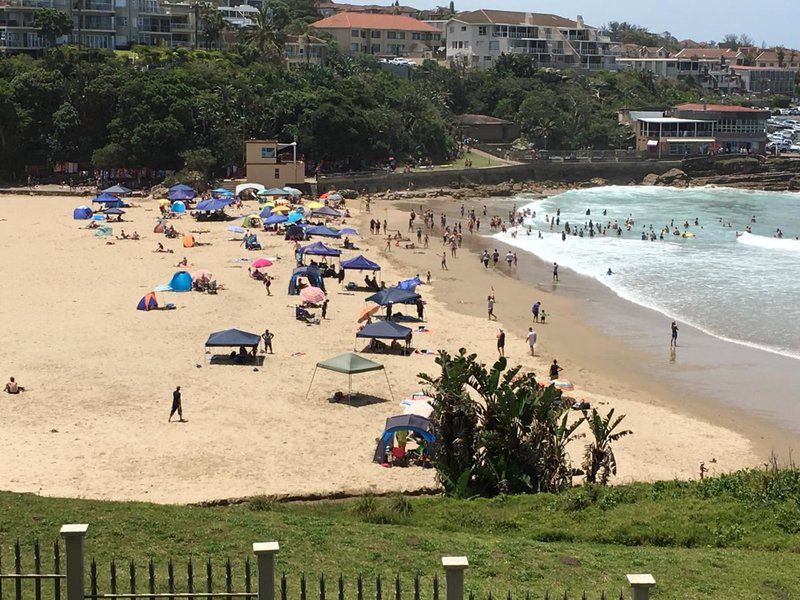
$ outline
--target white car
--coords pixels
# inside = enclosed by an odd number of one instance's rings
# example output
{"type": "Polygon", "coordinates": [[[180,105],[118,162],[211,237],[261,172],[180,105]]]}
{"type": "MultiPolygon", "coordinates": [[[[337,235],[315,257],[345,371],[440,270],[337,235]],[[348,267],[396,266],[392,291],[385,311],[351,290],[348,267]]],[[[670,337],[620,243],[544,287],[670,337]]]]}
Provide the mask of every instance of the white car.
{"type": "Polygon", "coordinates": [[[792,152],[800,152],[800,144],[794,144],[789,147],[789,151],[792,152]]]}

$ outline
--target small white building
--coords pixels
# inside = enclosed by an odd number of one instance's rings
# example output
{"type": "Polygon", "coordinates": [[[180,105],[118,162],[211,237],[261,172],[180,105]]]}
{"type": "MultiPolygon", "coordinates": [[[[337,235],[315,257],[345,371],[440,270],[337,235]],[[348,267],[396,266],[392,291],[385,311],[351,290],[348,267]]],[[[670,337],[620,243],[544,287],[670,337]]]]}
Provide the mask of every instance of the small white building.
{"type": "Polygon", "coordinates": [[[458,14],[448,21],[446,32],[446,54],[448,64],[453,67],[488,68],[503,54],[522,54],[530,57],[533,64],[543,67],[614,70],[619,47],[597,29],[586,25],[579,15],[575,21],[557,15],[482,9],[458,14]]]}

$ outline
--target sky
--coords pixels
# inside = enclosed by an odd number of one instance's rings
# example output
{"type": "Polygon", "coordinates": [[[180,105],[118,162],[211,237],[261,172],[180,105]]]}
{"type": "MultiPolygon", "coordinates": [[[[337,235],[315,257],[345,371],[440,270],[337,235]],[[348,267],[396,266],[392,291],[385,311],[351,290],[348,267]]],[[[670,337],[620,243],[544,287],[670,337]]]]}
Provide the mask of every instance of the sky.
{"type": "MultiPolygon", "coordinates": [[[[727,33],[748,34],[759,47],[764,42],[767,46],[783,45],[788,48],[800,49],[800,0],[544,0],[454,0],[456,11],[474,10],[482,8],[558,14],[572,19],[581,14],[587,24],[598,27],[610,21],[624,21],[643,26],[654,32],[668,31],[680,39],[692,39],[696,41],[720,41],[727,33]]],[[[400,0],[400,4],[423,8],[432,8],[438,5],[447,5],[450,0],[400,0]]],[[[388,0],[341,0],[356,4],[389,4],[388,0]]]]}

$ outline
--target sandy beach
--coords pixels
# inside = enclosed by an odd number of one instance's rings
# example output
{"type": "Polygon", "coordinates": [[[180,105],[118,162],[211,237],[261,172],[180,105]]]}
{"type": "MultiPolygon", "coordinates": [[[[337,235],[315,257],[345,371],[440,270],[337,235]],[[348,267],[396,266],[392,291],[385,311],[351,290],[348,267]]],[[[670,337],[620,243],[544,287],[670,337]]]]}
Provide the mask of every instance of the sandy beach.
{"type": "MultiPolygon", "coordinates": [[[[15,376],[28,391],[0,399],[0,488],[49,495],[180,503],[262,494],[291,495],[412,490],[435,485],[433,470],[384,468],[370,461],[385,418],[400,412],[399,400],[420,388],[417,373],[437,371],[432,356],[369,356],[386,365],[394,401],[380,372],[353,378],[353,389],[376,396],[376,401],[358,407],[327,402],[332,393],[347,388],[347,377],[320,371],[307,399],[306,394],[316,362],[366,345],[355,343],[355,318],[366,294],[347,293],[330,279],[328,320],[311,327],[293,319],[295,300],[285,292],[293,264],[292,245],[281,236],[259,233],[263,252],[247,252],[225,227],[236,222],[196,224],[188,215],[172,222],[178,230],[209,229],[198,237],[204,245],[189,249],[152,231],[159,211],[153,200],[127,211],[125,224],[112,224],[115,233],[139,231],[142,241],[116,240],[110,246],[72,219],[72,207],[85,203],[74,198],[6,196],[0,204],[0,244],[4,257],[4,302],[0,317],[6,340],[0,351],[2,377],[15,376]],[[261,368],[207,364],[203,345],[210,332],[234,327],[261,334],[266,326],[275,334],[273,355],[267,356],[261,368]],[[140,296],[168,281],[185,255],[191,271],[207,268],[225,289],[216,294],[158,293],[159,303],[175,302],[177,311],[135,311],[140,296]],[[267,271],[275,277],[271,297],[248,274],[247,265],[258,256],[279,257],[267,271]],[[186,424],[166,423],[174,386],[182,386],[186,424]],[[153,253],[159,240],[174,254],[153,253]]],[[[441,241],[432,235],[430,250],[383,249],[382,238],[369,236],[368,218],[387,218],[390,230],[406,230],[407,216],[395,203],[373,202],[372,215],[355,213],[349,224],[360,226],[359,252],[381,264],[387,284],[431,270],[431,286],[421,286],[430,333],[414,335],[414,347],[455,351],[464,346],[489,362],[496,356],[495,336],[500,325],[508,331],[507,356],[543,375],[554,355],[565,368],[564,376],[576,384],[576,395],[601,408],[612,407],[627,415],[626,426],[635,432],[617,445],[618,481],[696,478],[701,461],[714,473],[761,464],[772,449],[790,444],[795,437],[732,407],[700,399],[693,391],[681,395],[646,375],[647,355],[613,337],[587,315],[580,288],[572,295],[535,282],[544,281],[543,265],[525,264],[527,276],[485,272],[466,247],[440,271],[441,241]],[[533,293],[541,296],[553,321],[539,330],[541,356],[531,359],[524,341],[533,293]],[[485,295],[494,286],[500,324],[486,320],[485,295]]],[[[442,198],[431,205],[446,206],[454,217],[458,206],[442,198]]],[[[580,441],[573,450],[573,461],[580,463],[580,441]]],[[[364,280],[356,271],[347,280],[364,280]]],[[[255,210],[252,202],[241,214],[255,210]]]]}

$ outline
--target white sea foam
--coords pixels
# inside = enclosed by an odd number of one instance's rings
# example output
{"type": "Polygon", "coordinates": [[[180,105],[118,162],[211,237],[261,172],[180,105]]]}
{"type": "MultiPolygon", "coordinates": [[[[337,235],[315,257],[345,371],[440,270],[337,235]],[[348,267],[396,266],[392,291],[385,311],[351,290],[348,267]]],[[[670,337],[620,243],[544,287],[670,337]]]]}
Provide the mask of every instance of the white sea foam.
{"type": "Polygon", "coordinates": [[[792,252],[800,252],[800,240],[789,238],[779,238],[762,236],[744,232],[736,239],[739,243],[770,250],[776,250],[792,252]]]}
{"type": "Polygon", "coordinates": [[[774,232],[779,226],[788,237],[800,234],[800,196],[715,188],[676,189],[655,187],[609,187],[573,191],[524,205],[537,213],[512,238],[511,231],[494,237],[518,248],[597,280],[621,297],[691,325],[723,339],[800,359],[800,311],[796,300],[800,295],[800,261],[788,259],[785,251],[795,239],[780,240],[757,234],[735,237],[748,223],[755,231],[774,232]],[[619,238],[611,228],[603,235],[561,238],[560,230],[567,221],[573,229],[582,227],[592,219],[594,224],[623,223],[630,214],[635,224],[619,238]],[[652,225],[657,236],[663,227],[694,233],[696,237],[686,238],[667,233],[662,241],[642,241],[641,233],[652,225]],[[560,225],[550,228],[544,216],[554,216],[560,208],[560,225]],[[528,225],[532,234],[526,235],[528,225]]]}

